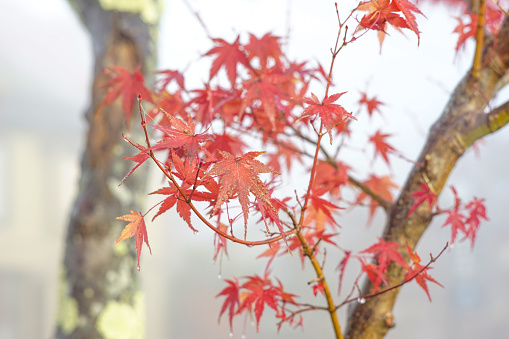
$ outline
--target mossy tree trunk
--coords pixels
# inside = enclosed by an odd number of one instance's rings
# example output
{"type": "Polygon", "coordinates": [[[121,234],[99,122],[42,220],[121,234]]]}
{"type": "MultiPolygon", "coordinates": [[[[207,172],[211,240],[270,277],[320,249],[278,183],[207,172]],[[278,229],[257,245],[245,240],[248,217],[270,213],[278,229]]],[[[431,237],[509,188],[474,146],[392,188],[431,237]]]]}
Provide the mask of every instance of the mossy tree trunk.
{"type": "MultiPolygon", "coordinates": [[[[66,246],[60,282],[58,313],[55,338],[139,338],[144,336],[144,305],[138,278],[136,253],[133,242],[124,242],[112,247],[126,223],[114,219],[133,210],[140,211],[140,202],[144,194],[145,176],[141,170],[134,174],[118,189],[117,185],[133,165],[123,157],[134,155],[135,150],[121,138],[125,129],[124,114],[119,100],[101,110],[99,114],[93,115],[104,97],[105,91],[102,86],[108,79],[103,72],[103,68],[117,65],[132,71],[140,64],[144,74],[154,70],[156,61],[156,39],[159,10],[159,3],[148,1],[96,0],[73,0],[71,4],[90,33],[95,61],[91,105],[85,115],[89,127],[86,142],[86,147],[82,157],[79,191],[72,209],[67,231],[66,246]]],[[[134,120],[131,124],[133,130],[140,126],[134,120]]]]}

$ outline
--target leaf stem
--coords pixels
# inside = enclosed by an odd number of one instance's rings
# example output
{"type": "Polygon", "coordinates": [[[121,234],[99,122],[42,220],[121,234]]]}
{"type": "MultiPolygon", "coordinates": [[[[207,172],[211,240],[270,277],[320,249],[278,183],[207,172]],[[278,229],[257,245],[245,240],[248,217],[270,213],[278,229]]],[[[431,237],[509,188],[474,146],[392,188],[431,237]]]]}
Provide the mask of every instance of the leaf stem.
{"type": "Polygon", "coordinates": [[[356,298],[351,298],[344,301],[335,308],[336,310],[348,303],[356,301],[360,298],[365,299],[370,299],[386,293],[390,291],[398,288],[413,280],[423,272],[442,255],[449,245],[447,242],[445,246],[435,258],[430,253],[430,258],[429,262],[413,275],[407,279],[398,284],[386,289],[379,292],[368,295],[361,296],[356,298]]]}

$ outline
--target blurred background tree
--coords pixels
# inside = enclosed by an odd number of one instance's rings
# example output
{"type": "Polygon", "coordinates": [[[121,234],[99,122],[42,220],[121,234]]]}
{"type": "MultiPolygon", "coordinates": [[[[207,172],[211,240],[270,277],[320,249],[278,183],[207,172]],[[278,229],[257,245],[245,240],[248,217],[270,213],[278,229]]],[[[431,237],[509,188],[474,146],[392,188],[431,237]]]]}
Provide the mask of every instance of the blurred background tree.
{"type": "Polygon", "coordinates": [[[136,251],[133,243],[115,247],[111,246],[122,228],[122,221],[115,221],[116,217],[129,210],[139,210],[145,191],[146,171],[139,172],[119,189],[118,185],[132,165],[123,159],[129,155],[131,146],[123,141],[122,134],[126,129],[123,109],[120,100],[95,114],[105,94],[103,86],[108,78],[104,73],[104,69],[116,65],[132,71],[140,65],[144,74],[154,71],[156,66],[157,28],[162,2],[156,1],[91,0],[71,0],[72,6],[89,32],[92,42],[95,64],[90,106],[85,115],[88,125],[86,144],[81,163],[81,172],[78,193],[72,209],[67,231],[65,255],[62,268],[56,334],[57,338],[136,338],[144,336],[144,303],[137,274],[136,251]],[[119,321],[118,317],[128,317],[130,321],[119,321]]]}

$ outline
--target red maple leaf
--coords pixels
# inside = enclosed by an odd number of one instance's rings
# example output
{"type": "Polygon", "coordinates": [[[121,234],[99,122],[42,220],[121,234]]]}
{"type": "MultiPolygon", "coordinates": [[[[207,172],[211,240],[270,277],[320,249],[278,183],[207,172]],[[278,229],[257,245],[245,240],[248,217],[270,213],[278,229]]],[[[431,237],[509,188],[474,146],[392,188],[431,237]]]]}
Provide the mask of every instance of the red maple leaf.
{"type": "Polygon", "coordinates": [[[459,210],[461,202],[454,187],[451,187],[455,198],[455,206],[450,210],[444,211],[448,216],[445,222],[442,227],[444,227],[450,224],[451,226],[451,245],[454,244],[458,231],[458,230],[464,233],[466,233],[465,223],[466,219],[465,215],[461,214],[459,210]]]}
{"type": "Polygon", "coordinates": [[[370,117],[372,116],[375,111],[378,111],[380,114],[381,112],[379,107],[384,104],[375,97],[368,99],[368,98],[366,94],[367,93],[361,92],[361,100],[360,98],[359,103],[361,106],[365,106],[367,110],[370,117]]]}
{"type": "Polygon", "coordinates": [[[249,193],[251,193],[259,199],[267,204],[270,208],[274,209],[267,188],[259,178],[257,173],[278,173],[254,158],[265,152],[249,152],[240,157],[235,157],[231,154],[227,152],[218,150],[223,159],[215,164],[207,174],[209,176],[220,175],[220,181],[219,192],[216,203],[213,209],[212,213],[214,213],[219,209],[221,205],[236,194],[238,194],[238,199],[243,211],[245,226],[245,237],[247,230],[247,224],[249,209],[249,193]]]}
{"type": "Polygon", "coordinates": [[[270,122],[273,129],[274,129],[276,125],[277,113],[282,106],[281,104],[281,100],[288,100],[288,95],[282,88],[284,83],[289,82],[289,77],[281,72],[276,66],[269,69],[265,69],[261,74],[250,72],[251,78],[243,83],[244,88],[246,90],[242,100],[242,104],[240,108],[240,120],[244,114],[247,106],[258,106],[255,108],[262,108],[264,113],[270,122]]]}
{"type": "Polygon", "coordinates": [[[278,215],[276,208],[273,207],[275,204],[276,199],[269,199],[273,203],[271,208],[267,203],[257,199],[255,203],[255,209],[260,212],[262,218],[258,221],[264,220],[263,221],[267,229],[267,234],[272,234],[268,228],[268,222],[276,225],[280,234],[282,234],[284,239],[286,240],[286,236],[284,232],[283,224],[278,215]]]}
{"type": "MultiPolygon", "coordinates": [[[[213,261],[215,264],[219,256],[220,258],[220,268],[221,270],[222,262],[222,255],[224,254],[228,257],[229,257],[227,249],[227,239],[218,233],[216,233],[218,232],[214,233],[214,252],[213,261]]],[[[218,227],[217,227],[221,232],[226,233],[228,230],[228,226],[224,224],[220,223],[218,227]]]]}
{"type": "MultiPolygon", "coordinates": [[[[178,214],[188,225],[194,232],[198,231],[192,226],[191,219],[191,209],[188,203],[186,203],[179,190],[172,184],[169,184],[172,186],[161,188],[149,194],[156,194],[167,195],[168,197],[164,199],[160,206],[158,211],[152,220],[159,216],[176,205],[176,209],[178,214]]],[[[190,197],[192,192],[191,199],[197,201],[208,201],[214,198],[214,194],[207,192],[201,192],[193,190],[188,183],[182,183],[181,190],[185,193],[186,197],[190,197]]]]}
{"type": "Polygon", "coordinates": [[[239,113],[241,102],[240,96],[242,91],[236,89],[228,90],[218,87],[216,89],[212,89],[207,83],[204,89],[196,90],[192,91],[198,95],[189,101],[189,106],[192,107],[195,113],[195,121],[201,122],[204,125],[208,125],[218,114],[226,124],[227,124],[233,121],[233,117],[237,116],[239,113]]]}
{"type": "Polygon", "coordinates": [[[267,305],[278,313],[277,301],[281,299],[281,293],[280,289],[272,285],[269,279],[260,277],[256,275],[254,276],[248,276],[248,281],[241,286],[248,291],[244,292],[242,296],[244,298],[240,307],[240,310],[254,310],[257,327],[257,332],[259,329],[259,325],[260,319],[264,311],[265,305],[267,305]]]}
{"type": "Polygon", "coordinates": [[[362,266],[362,271],[366,273],[369,279],[373,285],[373,292],[371,293],[376,293],[382,282],[387,286],[387,282],[385,274],[385,273],[386,272],[381,270],[380,266],[377,265],[373,263],[366,263],[364,259],[360,258],[359,259],[359,260],[362,266]]]}
{"type": "Polygon", "coordinates": [[[312,99],[304,98],[304,103],[308,104],[299,120],[308,117],[316,118],[316,116],[320,116],[322,122],[329,134],[331,145],[332,143],[332,128],[346,120],[347,118],[351,118],[357,120],[352,114],[347,112],[343,107],[337,104],[332,104],[336,101],[346,92],[331,95],[326,97],[321,102],[312,92],[312,99]]]}
{"type": "Polygon", "coordinates": [[[132,144],[141,151],[140,153],[134,156],[124,158],[124,159],[133,161],[137,163],[134,168],[131,169],[124,177],[120,183],[119,186],[132,174],[135,170],[149,158],[148,154],[149,150],[145,147],[138,144],[132,144]]]}
{"type": "Polygon", "coordinates": [[[215,198],[217,195],[213,193],[198,191],[197,188],[203,185],[211,191],[216,191],[215,185],[217,185],[213,180],[201,181],[200,178],[204,175],[204,171],[196,164],[196,158],[191,159],[187,158],[184,163],[173,151],[171,152],[172,162],[176,171],[172,173],[181,180],[180,191],[171,181],[169,187],[164,187],[149,194],[154,194],[169,195],[161,204],[158,211],[152,220],[162,214],[176,205],[177,212],[193,231],[196,231],[191,222],[191,208],[182,195],[181,191],[185,194],[186,198],[197,201],[209,201],[215,198]]]}
{"type": "Polygon", "coordinates": [[[122,231],[120,236],[114,244],[115,245],[124,240],[132,237],[136,234],[136,248],[137,252],[138,264],[137,269],[140,270],[140,258],[143,241],[148,247],[151,254],[151,249],[148,241],[148,237],[146,227],[144,220],[144,216],[137,212],[130,210],[131,214],[118,217],[116,219],[127,221],[129,222],[122,231]]]}
{"type": "Polygon", "coordinates": [[[466,233],[465,223],[466,219],[465,215],[459,212],[457,207],[456,207],[451,210],[444,211],[448,216],[445,222],[442,227],[444,227],[450,224],[451,228],[451,245],[454,244],[458,231],[458,230],[464,233],[466,233]]]}
{"type": "Polygon", "coordinates": [[[430,190],[430,189],[425,183],[421,182],[420,185],[421,186],[421,190],[417,190],[411,194],[409,195],[414,198],[414,202],[408,214],[409,217],[414,211],[416,209],[423,203],[426,201],[428,202],[430,210],[432,210],[435,205],[436,205],[437,195],[430,190]]]}
{"type": "Polygon", "coordinates": [[[269,268],[272,262],[273,262],[281,247],[280,242],[273,242],[268,244],[269,248],[258,256],[257,257],[257,258],[268,257],[269,259],[266,266],[266,270],[267,272],[269,268]]]}
{"type": "Polygon", "coordinates": [[[228,313],[230,328],[230,330],[233,330],[232,320],[239,308],[240,307],[239,292],[240,287],[237,279],[233,280],[224,280],[229,285],[220,292],[220,293],[216,295],[216,298],[220,296],[226,296],[222,306],[218,319],[218,324],[220,320],[222,315],[228,309],[228,313]]]}
{"type": "Polygon", "coordinates": [[[341,162],[336,162],[336,167],[329,163],[324,161],[318,161],[316,168],[316,172],[314,180],[314,186],[313,190],[319,189],[320,191],[324,190],[336,197],[340,197],[341,188],[349,184],[348,179],[348,172],[351,168],[349,166],[341,162]]]}
{"type": "Polygon", "coordinates": [[[212,134],[211,136],[212,140],[207,141],[204,147],[214,158],[213,160],[220,156],[218,150],[222,150],[232,154],[236,156],[244,153],[243,150],[246,146],[244,142],[237,136],[231,135],[225,132],[221,134],[212,134]]]}
{"type": "Polygon", "coordinates": [[[379,129],[374,135],[369,138],[369,141],[373,143],[375,147],[375,149],[374,160],[379,154],[384,159],[386,163],[390,166],[390,163],[388,157],[388,153],[390,152],[394,152],[396,151],[393,146],[392,146],[386,142],[386,138],[390,137],[392,135],[390,134],[381,134],[379,129]]]}
{"type": "Polygon", "coordinates": [[[112,66],[114,73],[106,68],[105,73],[109,74],[112,78],[102,86],[108,88],[107,94],[95,112],[96,115],[101,109],[115,101],[120,96],[122,96],[122,107],[124,111],[127,129],[129,127],[135,100],[140,95],[143,100],[152,101],[150,92],[144,85],[144,78],[140,71],[141,66],[138,66],[132,74],[127,70],[118,66],[112,66]]]}
{"type": "Polygon", "coordinates": [[[415,5],[406,0],[393,0],[393,2],[399,9],[403,14],[406,20],[409,29],[413,31],[417,36],[419,41],[420,37],[418,27],[416,22],[416,18],[412,12],[414,12],[418,14],[424,15],[415,5]]]}
{"type": "Polygon", "coordinates": [[[458,40],[456,46],[456,52],[458,52],[460,48],[464,47],[467,40],[475,36],[476,32],[477,24],[477,14],[468,14],[470,18],[470,23],[466,24],[465,25],[461,17],[456,17],[458,24],[452,33],[459,33],[458,40]]]}
{"type": "Polygon", "coordinates": [[[421,11],[414,5],[406,0],[372,0],[369,2],[364,2],[358,9],[369,11],[369,13],[363,16],[360,22],[360,26],[367,29],[371,29],[385,32],[387,23],[392,25],[397,29],[404,28],[412,30],[417,36],[419,41],[420,37],[415,17],[413,12],[423,15],[421,11]],[[401,17],[398,12],[402,13],[404,17],[401,17]]]}
{"type": "Polygon", "coordinates": [[[427,285],[427,281],[432,282],[442,287],[444,286],[435,280],[430,276],[429,276],[427,272],[432,267],[428,267],[423,270],[424,266],[420,265],[421,260],[417,253],[413,251],[407,243],[407,250],[413,263],[413,265],[407,269],[408,271],[405,276],[405,280],[415,277],[416,281],[426,293],[431,302],[431,299],[427,285]]]}
{"type": "MultiPolygon", "coordinates": [[[[398,186],[394,183],[392,181],[390,176],[379,177],[375,175],[370,175],[369,179],[362,183],[371,189],[371,190],[386,201],[391,202],[392,200],[391,188],[397,188],[398,186]]],[[[377,202],[370,197],[362,190],[357,199],[355,204],[362,202],[365,198],[369,197],[371,200],[369,208],[370,208],[369,215],[368,224],[371,222],[377,207],[379,206],[377,202]]]]}
{"type": "Polygon", "coordinates": [[[224,67],[227,73],[230,82],[233,88],[234,87],[237,74],[237,66],[239,63],[249,68],[249,61],[239,42],[239,35],[234,43],[230,44],[222,39],[212,39],[217,46],[208,51],[205,55],[210,55],[217,54],[217,55],[212,64],[210,72],[210,79],[212,79],[217,73],[221,67],[224,67]]]}
{"type": "MultiPolygon", "coordinates": [[[[464,24],[462,17],[456,17],[458,24],[452,33],[459,33],[458,40],[456,46],[456,52],[458,52],[460,48],[464,47],[467,40],[475,37],[477,29],[477,14],[473,13],[466,12],[465,15],[469,17],[470,21],[468,24],[464,24]]],[[[503,20],[507,14],[500,10],[498,3],[492,2],[487,2],[485,10],[485,27],[491,34],[496,35],[499,31],[503,20]]]]}
{"type": "Polygon", "coordinates": [[[378,270],[384,274],[391,260],[404,268],[408,268],[407,264],[400,253],[397,250],[401,245],[395,242],[386,241],[382,238],[378,238],[378,243],[377,243],[362,251],[359,253],[372,253],[375,257],[378,263],[378,270]]]}
{"type": "Polygon", "coordinates": [[[260,64],[262,69],[266,68],[268,59],[271,56],[278,65],[282,54],[279,41],[280,38],[271,34],[272,33],[266,33],[263,37],[259,39],[254,35],[250,33],[250,40],[248,44],[244,46],[245,49],[248,53],[250,59],[254,57],[258,57],[260,64]]]}
{"type": "Polygon", "coordinates": [[[282,170],[282,163],[285,164],[286,170],[290,171],[291,167],[294,166],[297,162],[302,163],[301,153],[296,146],[289,142],[283,141],[279,141],[279,148],[277,153],[268,153],[269,160],[268,165],[280,173],[282,170]]]}
{"type": "Polygon", "coordinates": [[[345,255],[338,265],[336,269],[340,272],[339,277],[338,291],[338,295],[340,295],[342,285],[343,281],[344,274],[346,270],[346,266],[348,262],[351,257],[351,251],[345,251],[345,255]]]}
{"type": "Polygon", "coordinates": [[[157,73],[163,76],[158,80],[158,84],[157,85],[160,89],[160,91],[164,90],[172,81],[175,81],[181,89],[185,89],[184,82],[184,77],[182,73],[178,71],[170,70],[165,70],[157,72],[157,73]]]}
{"type": "Polygon", "coordinates": [[[471,247],[473,248],[476,236],[480,223],[480,218],[487,220],[489,220],[486,214],[486,208],[484,204],[484,199],[479,199],[474,196],[474,199],[466,205],[466,209],[469,211],[469,215],[466,221],[467,228],[466,233],[467,238],[470,238],[471,242],[471,247]]]}
{"type": "Polygon", "coordinates": [[[174,93],[170,93],[166,90],[162,90],[157,97],[154,103],[154,107],[149,111],[150,120],[158,121],[158,124],[162,126],[167,127],[171,126],[171,123],[166,116],[167,114],[173,116],[179,115],[183,117],[187,118],[187,114],[185,110],[186,106],[186,103],[182,97],[180,89],[174,93]]]}
{"type": "Polygon", "coordinates": [[[325,295],[324,291],[324,287],[322,283],[320,282],[319,282],[313,285],[313,295],[316,296],[317,296],[318,293],[322,293],[320,294],[325,295]]]}
{"type": "Polygon", "coordinates": [[[309,197],[310,205],[308,206],[309,210],[308,210],[304,220],[304,224],[309,225],[308,223],[314,223],[316,231],[323,231],[325,225],[322,225],[322,221],[326,222],[331,225],[339,226],[340,225],[336,222],[332,213],[339,209],[343,209],[338,206],[325,199],[319,198],[327,191],[323,189],[315,189],[315,187],[309,197]]]}
{"type": "Polygon", "coordinates": [[[192,119],[189,117],[187,123],[180,119],[168,113],[163,111],[171,124],[171,128],[166,128],[162,126],[157,126],[158,129],[165,133],[160,142],[153,147],[154,150],[159,150],[172,148],[173,149],[182,148],[186,157],[193,157],[201,148],[200,144],[210,139],[209,135],[205,133],[195,134],[195,125],[192,119]]]}

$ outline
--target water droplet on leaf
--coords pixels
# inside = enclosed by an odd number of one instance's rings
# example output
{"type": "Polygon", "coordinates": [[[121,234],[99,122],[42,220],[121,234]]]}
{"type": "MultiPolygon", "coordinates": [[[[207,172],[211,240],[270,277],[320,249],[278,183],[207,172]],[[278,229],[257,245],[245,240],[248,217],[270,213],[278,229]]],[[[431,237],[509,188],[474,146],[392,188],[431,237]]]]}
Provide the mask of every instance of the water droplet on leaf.
{"type": "Polygon", "coordinates": [[[221,274],[218,274],[218,279],[222,279],[221,274]]]}
{"type": "Polygon", "coordinates": [[[248,244],[247,247],[252,248],[253,246],[253,244],[248,244]]]}
{"type": "Polygon", "coordinates": [[[194,233],[196,235],[200,232],[196,230],[192,233],[194,233]]]}
{"type": "Polygon", "coordinates": [[[233,333],[231,331],[229,335],[231,337],[233,337],[233,333]]]}
{"type": "Polygon", "coordinates": [[[358,298],[357,301],[359,304],[365,304],[366,303],[366,299],[364,298],[358,298]]]}
{"type": "Polygon", "coordinates": [[[140,265],[137,265],[137,270],[140,271],[140,265]]]}

